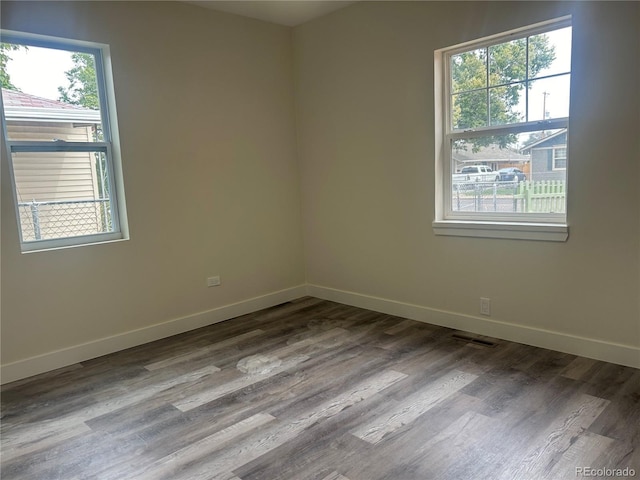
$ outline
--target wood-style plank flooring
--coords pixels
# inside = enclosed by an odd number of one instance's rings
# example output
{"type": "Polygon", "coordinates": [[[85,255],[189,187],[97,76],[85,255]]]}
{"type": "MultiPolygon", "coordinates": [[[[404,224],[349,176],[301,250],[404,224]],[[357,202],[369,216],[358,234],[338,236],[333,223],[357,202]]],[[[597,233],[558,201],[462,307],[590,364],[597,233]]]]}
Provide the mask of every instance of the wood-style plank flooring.
{"type": "Polygon", "coordinates": [[[460,339],[453,330],[312,298],[303,299],[7,385],[2,389],[1,432],[1,478],[39,480],[213,479],[220,480],[429,480],[622,478],[617,474],[633,472],[640,479],[640,370],[504,341],[492,346],[482,337],[460,339]]]}

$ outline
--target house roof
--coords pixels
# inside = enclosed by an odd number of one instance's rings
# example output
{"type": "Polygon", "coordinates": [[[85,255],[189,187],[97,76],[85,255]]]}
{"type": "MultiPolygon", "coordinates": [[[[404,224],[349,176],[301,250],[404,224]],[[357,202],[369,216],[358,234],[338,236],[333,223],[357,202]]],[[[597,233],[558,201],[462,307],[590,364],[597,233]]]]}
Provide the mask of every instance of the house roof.
{"type": "Polygon", "coordinates": [[[566,144],[566,138],[562,139],[561,137],[566,134],[567,130],[568,129],[564,128],[552,134],[539,139],[532,143],[522,148],[521,151],[525,152],[532,149],[537,147],[539,148],[543,147],[545,143],[550,143],[551,146],[560,145],[566,144]]]}
{"type": "Polygon", "coordinates": [[[484,147],[480,147],[477,152],[473,152],[471,144],[465,144],[460,148],[454,148],[452,152],[453,159],[459,162],[522,162],[530,160],[528,155],[524,155],[515,150],[507,148],[501,148],[497,145],[492,145],[484,147]]]}
{"type": "Polygon", "coordinates": [[[10,90],[2,89],[2,99],[4,107],[5,116],[8,121],[20,121],[61,122],[94,123],[101,123],[100,111],[96,110],[92,110],[59,101],[44,98],[22,92],[10,90]]]}
{"type": "Polygon", "coordinates": [[[74,109],[79,109],[78,106],[29,94],[23,92],[12,90],[8,90],[2,89],[2,95],[5,108],[9,106],[24,107],[51,108],[74,109]]]}

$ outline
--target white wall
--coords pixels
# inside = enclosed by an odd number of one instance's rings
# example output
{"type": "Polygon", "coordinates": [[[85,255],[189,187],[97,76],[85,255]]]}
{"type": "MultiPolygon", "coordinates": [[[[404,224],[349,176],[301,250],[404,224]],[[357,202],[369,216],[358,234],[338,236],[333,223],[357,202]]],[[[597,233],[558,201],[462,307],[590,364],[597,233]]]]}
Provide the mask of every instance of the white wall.
{"type": "Polygon", "coordinates": [[[289,28],[178,3],[160,2],[76,2],[36,4],[1,2],[2,28],[108,43],[111,47],[130,231],[130,241],[40,253],[21,254],[7,172],[6,151],[2,148],[2,349],[3,381],[93,356],[300,295],[300,286],[304,284],[298,174],[295,152],[291,35],[289,28]],[[222,286],[207,289],[205,279],[211,275],[221,275],[222,286]]]}
{"type": "Polygon", "coordinates": [[[456,2],[368,2],[355,5],[294,29],[297,120],[303,197],[303,217],[307,279],[313,294],[460,328],[640,366],[639,259],[639,158],[639,7],[637,3],[456,2]],[[566,243],[557,243],[434,236],[431,225],[434,215],[434,50],[570,13],[574,15],[574,55],[572,85],[568,216],[571,236],[566,243]],[[492,299],[492,317],[479,316],[480,296],[492,299]]]}

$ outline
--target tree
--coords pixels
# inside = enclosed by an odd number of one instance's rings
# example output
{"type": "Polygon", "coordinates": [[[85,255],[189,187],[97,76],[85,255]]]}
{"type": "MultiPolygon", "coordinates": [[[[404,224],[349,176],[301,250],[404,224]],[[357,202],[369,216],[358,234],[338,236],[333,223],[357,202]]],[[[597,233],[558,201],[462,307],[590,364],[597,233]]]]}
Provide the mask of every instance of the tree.
{"type": "MultiPolygon", "coordinates": [[[[523,81],[528,78],[533,78],[541,71],[550,66],[555,59],[555,49],[545,34],[528,37],[528,59],[527,55],[527,38],[520,39],[454,55],[451,62],[452,93],[454,93],[452,103],[452,121],[456,129],[469,129],[492,125],[503,125],[525,120],[516,109],[522,92],[529,85],[523,81]]],[[[502,149],[517,141],[515,135],[505,135],[498,137],[486,137],[469,140],[475,152],[481,147],[497,143],[502,149]]]]}
{"type": "Polygon", "coordinates": [[[7,52],[18,50],[23,46],[13,44],[5,43],[0,43],[0,87],[4,89],[18,91],[20,90],[11,82],[10,76],[7,70],[7,63],[11,58],[7,52]]]}
{"type": "Polygon", "coordinates": [[[72,55],[73,67],[64,73],[69,83],[68,87],[58,87],[59,96],[59,100],[66,103],[82,106],[89,109],[98,110],[99,106],[98,90],[96,78],[95,60],[93,55],[88,53],[74,52],[72,55]]]}

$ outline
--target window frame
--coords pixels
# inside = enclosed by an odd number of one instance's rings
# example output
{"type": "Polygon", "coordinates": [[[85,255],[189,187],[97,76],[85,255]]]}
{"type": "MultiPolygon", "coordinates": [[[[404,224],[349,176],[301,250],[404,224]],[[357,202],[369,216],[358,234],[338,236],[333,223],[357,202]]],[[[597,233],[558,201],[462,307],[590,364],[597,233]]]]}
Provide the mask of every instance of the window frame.
{"type": "Polygon", "coordinates": [[[102,133],[102,139],[98,141],[75,142],[59,141],[18,141],[9,139],[4,105],[0,95],[0,119],[5,140],[16,221],[22,253],[35,252],[124,240],[129,238],[125,205],[121,157],[115,100],[115,94],[111,66],[109,45],[105,44],[0,29],[0,42],[90,54],[94,56],[102,133]],[[20,218],[18,193],[15,179],[13,154],[23,152],[51,153],[56,152],[96,152],[104,154],[106,169],[111,213],[112,231],[93,234],[34,240],[24,240],[20,218]]]}
{"type": "MultiPolygon", "coordinates": [[[[452,145],[455,140],[464,140],[483,137],[539,131],[569,128],[569,117],[521,122],[506,125],[486,126],[468,129],[454,129],[452,120],[451,103],[451,57],[457,54],[504,43],[572,26],[572,16],[566,16],[558,18],[434,51],[435,139],[435,217],[433,223],[434,233],[438,235],[447,235],[492,238],[503,238],[560,241],[566,241],[568,234],[567,214],[528,214],[499,212],[495,213],[454,211],[452,207],[453,176],[452,167],[452,145]]],[[[559,76],[563,74],[550,75],[559,76]]]]}
{"type": "Polygon", "coordinates": [[[552,152],[552,171],[565,171],[566,169],[568,155],[566,146],[562,147],[553,147],[552,152]],[[564,162],[564,166],[557,166],[557,161],[560,160],[564,162]],[[561,150],[564,154],[563,156],[559,156],[557,153],[561,150]]]}

